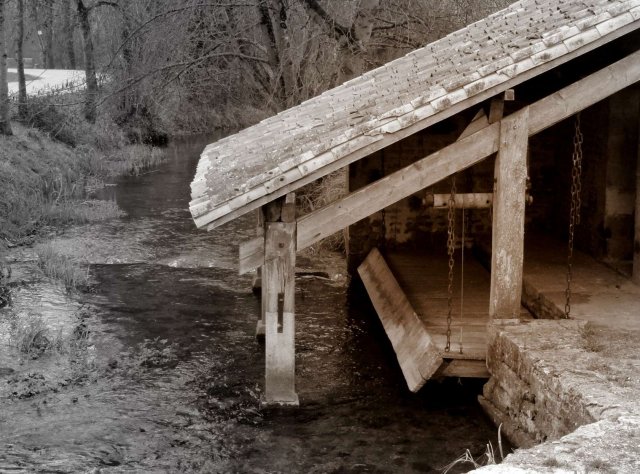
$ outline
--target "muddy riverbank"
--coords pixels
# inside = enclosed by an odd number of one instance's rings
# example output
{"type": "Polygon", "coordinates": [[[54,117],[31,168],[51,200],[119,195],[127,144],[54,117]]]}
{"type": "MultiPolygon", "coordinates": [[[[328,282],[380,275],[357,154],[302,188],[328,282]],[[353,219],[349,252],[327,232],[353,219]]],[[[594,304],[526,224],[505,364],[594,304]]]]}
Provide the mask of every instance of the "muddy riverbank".
{"type": "Polygon", "coordinates": [[[166,162],[150,173],[120,180],[100,197],[114,199],[127,215],[122,218],[73,228],[50,243],[58,251],[88,265],[89,290],[71,293],[38,273],[32,248],[13,253],[12,307],[0,309],[3,334],[11,334],[11,325],[30,319],[41,322],[54,346],[34,355],[21,352],[5,337],[0,348],[0,471],[47,472],[97,471],[104,472],[436,472],[468,449],[479,457],[490,440],[495,446],[497,431],[475,402],[482,383],[450,381],[430,384],[418,396],[408,393],[392,351],[366,296],[347,286],[344,274],[332,258],[330,264],[313,256],[300,256],[297,290],[297,381],[301,407],[295,410],[259,410],[263,371],[263,348],[253,337],[260,303],[251,292],[251,277],[236,275],[237,244],[251,236],[254,222],[250,215],[212,234],[195,230],[187,209],[189,185],[202,143],[183,143],[173,147],[166,162]],[[328,278],[308,275],[308,271],[326,271],[328,278]]]}

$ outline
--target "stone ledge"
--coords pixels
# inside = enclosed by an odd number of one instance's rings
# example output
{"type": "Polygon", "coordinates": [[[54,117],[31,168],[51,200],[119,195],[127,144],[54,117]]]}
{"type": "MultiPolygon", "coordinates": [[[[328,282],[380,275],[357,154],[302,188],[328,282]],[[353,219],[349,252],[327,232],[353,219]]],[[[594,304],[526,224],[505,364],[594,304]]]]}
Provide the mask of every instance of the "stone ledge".
{"type": "Polygon", "coordinates": [[[514,444],[523,448],[506,457],[504,464],[481,469],[487,472],[604,472],[640,472],[640,399],[640,331],[623,331],[572,320],[551,321],[538,319],[525,325],[495,327],[490,330],[487,364],[492,377],[485,387],[480,403],[496,424],[503,423],[503,432],[514,444]]]}

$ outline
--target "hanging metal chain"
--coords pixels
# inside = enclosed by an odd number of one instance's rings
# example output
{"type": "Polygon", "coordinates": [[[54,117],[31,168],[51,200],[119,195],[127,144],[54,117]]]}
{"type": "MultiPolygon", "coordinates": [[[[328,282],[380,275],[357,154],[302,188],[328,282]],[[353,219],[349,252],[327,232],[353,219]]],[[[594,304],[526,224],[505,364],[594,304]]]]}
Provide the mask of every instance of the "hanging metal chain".
{"type": "MultiPolygon", "coordinates": [[[[465,217],[465,209],[463,205],[461,215],[462,213],[461,234],[461,252],[460,275],[460,313],[459,315],[461,322],[464,317],[464,256],[465,252],[466,236],[466,231],[467,221],[465,217]]],[[[462,329],[462,326],[460,326],[459,349],[459,353],[463,355],[462,329]]]]}
{"type": "MultiPolygon", "coordinates": [[[[382,242],[381,246],[383,249],[386,248],[387,237],[386,220],[386,208],[382,208],[381,213],[381,224],[382,242]]],[[[381,153],[380,164],[381,172],[383,179],[386,174],[385,164],[384,153],[381,153]]]]}
{"type": "Polygon", "coordinates": [[[569,222],[568,249],[566,282],[567,286],[565,292],[565,309],[564,318],[570,318],[571,304],[572,262],[573,256],[575,232],[575,226],[580,224],[581,196],[581,183],[583,150],[582,152],[583,137],[581,126],[580,114],[578,113],[575,119],[574,128],[575,130],[573,142],[574,149],[572,157],[572,171],[571,176],[572,180],[571,187],[571,200],[569,222]]]}
{"type": "Polygon", "coordinates": [[[448,202],[448,217],[447,240],[448,266],[448,287],[447,306],[448,304],[447,320],[446,343],[445,352],[449,352],[451,343],[451,328],[453,304],[454,265],[455,263],[454,255],[455,251],[455,205],[456,183],[456,176],[453,174],[451,181],[451,191],[448,202]]]}

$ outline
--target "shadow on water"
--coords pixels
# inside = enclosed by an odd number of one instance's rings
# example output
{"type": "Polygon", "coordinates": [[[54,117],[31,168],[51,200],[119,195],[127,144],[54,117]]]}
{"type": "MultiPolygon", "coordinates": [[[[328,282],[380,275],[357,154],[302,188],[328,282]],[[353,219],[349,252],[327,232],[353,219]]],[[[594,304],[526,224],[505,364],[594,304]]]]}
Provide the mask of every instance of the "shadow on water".
{"type": "MultiPolygon", "coordinates": [[[[25,399],[8,389],[0,392],[0,472],[72,472],[76,471],[125,472],[436,472],[469,448],[474,455],[481,455],[489,441],[496,445],[496,430],[482,414],[475,399],[482,386],[478,381],[430,383],[418,395],[408,393],[393,352],[366,296],[324,279],[300,278],[297,287],[297,388],[302,406],[297,409],[259,409],[264,360],[263,349],[253,336],[260,303],[250,291],[250,278],[234,271],[238,243],[251,235],[254,220],[249,215],[212,234],[195,230],[188,212],[189,185],[203,142],[174,145],[172,158],[151,173],[121,181],[109,191],[128,215],[122,220],[75,229],[56,242],[62,248],[85,253],[96,285],[92,293],[66,297],[70,304],[45,308],[47,282],[35,282],[25,290],[44,318],[61,320],[60,313],[82,307],[85,321],[92,333],[87,349],[93,356],[83,377],[48,381],[25,399]]],[[[14,378],[29,377],[25,370],[46,372],[51,366],[36,366],[14,362],[14,378]]]]}

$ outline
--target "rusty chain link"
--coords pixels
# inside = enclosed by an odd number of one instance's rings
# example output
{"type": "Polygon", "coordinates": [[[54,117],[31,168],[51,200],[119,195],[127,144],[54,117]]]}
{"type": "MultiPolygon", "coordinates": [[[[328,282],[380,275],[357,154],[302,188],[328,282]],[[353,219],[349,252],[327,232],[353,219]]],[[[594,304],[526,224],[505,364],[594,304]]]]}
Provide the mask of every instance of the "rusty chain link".
{"type": "Polygon", "coordinates": [[[446,343],[445,352],[449,352],[451,343],[451,328],[453,304],[453,292],[454,272],[455,234],[455,206],[456,184],[456,174],[451,177],[451,191],[448,202],[448,216],[447,239],[448,267],[448,286],[447,303],[448,307],[447,316],[447,320],[446,343]]]}
{"type": "Polygon", "coordinates": [[[570,319],[571,303],[572,263],[574,246],[575,226],[580,224],[581,196],[581,185],[582,165],[583,151],[582,153],[583,135],[581,129],[581,125],[580,112],[576,116],[574,126],[575,131],[573,142],[574,149],[572,157],[571,190],[571,198],[569,222],[568,248],[566,281],[567,285],[565,292],[565,307],[564,318],[570,319]]]}

